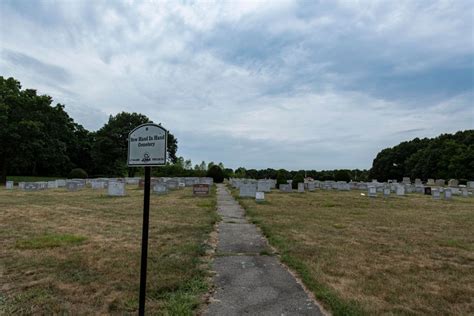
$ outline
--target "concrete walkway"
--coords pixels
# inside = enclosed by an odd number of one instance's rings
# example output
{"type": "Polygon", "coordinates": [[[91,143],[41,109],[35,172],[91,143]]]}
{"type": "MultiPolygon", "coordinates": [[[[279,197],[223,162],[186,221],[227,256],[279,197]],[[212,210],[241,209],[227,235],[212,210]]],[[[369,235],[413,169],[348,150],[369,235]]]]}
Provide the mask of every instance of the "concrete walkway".
{"type": "Polygon", "coordinates": [[[277,257],[260,254],[269,253],[267,243],[255,226],[246,220],[244,211],[222,184],[218,184],[217,192],[218,212],[223,219],[219,224],[217,252],[213,267],[216,273],[214,280],[216,290],[204,315],[322,315],[320,309],[308,296],[294,278],[280,263],[277,257]]]}

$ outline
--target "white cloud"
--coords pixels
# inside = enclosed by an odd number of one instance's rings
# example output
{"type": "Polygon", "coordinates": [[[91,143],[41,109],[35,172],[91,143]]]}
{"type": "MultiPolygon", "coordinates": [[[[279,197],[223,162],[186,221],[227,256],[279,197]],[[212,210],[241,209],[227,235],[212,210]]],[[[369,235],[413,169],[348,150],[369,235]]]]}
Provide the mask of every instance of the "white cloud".
{"type": "Polygon", "coordinates": [[[304,168],[370,167],[374,155],[383,148],[414,137],[435,136],[440,133],[473,128],[472,57],[474,53],[472,7],[468,1],[415,2],[343,1],[323,3],[284,1],[228,1],[179,3],[158,1],[126,2],[65,1],[56,3],[20,1],[0,4],[1,76],[15,76],[26,87],[34,87],[64,104],[74,119],[91,129],[98,129],[110,115],[123,111],[141,112],[170,129],[179,138],[179,153],[196,161],[204,160],[222,161],[230,166],[304,168]],[[444,76],[459,76],[459,84],[447,85],[444,76]],[[22,56],[31,63],[8,57],[11,53],[22,56]],[[433,80],[428,86],[423,85],[427,77],[433,80]]]}

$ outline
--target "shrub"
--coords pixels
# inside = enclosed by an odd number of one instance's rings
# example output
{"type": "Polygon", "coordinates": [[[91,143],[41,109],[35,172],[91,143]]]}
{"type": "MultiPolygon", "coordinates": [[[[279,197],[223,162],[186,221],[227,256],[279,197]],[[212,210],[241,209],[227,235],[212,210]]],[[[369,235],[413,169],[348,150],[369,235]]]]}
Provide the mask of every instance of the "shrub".
{"type": "Polygon", "coordinates": [[[298,173],[294,176],[292,184],[293,189],[297,189],[298,185],[298,183],[304,183],[304,176],[302,174],[298,173]]]}
{"type": "Polygon", "coordinates": [[[224,174],[222,169],[217,165],[214,165],[210,167],[207,172],[207,177],[212,177],[215,183],[222,183],[224,179],[224,174]]]}
{"type": "Polygon", "coordinates": [[[88,177],[88,175],[86,171],[80,168],[76,168],[71,170],[68,176],[68,178],[77,178],[84,179],[88,177]]]}

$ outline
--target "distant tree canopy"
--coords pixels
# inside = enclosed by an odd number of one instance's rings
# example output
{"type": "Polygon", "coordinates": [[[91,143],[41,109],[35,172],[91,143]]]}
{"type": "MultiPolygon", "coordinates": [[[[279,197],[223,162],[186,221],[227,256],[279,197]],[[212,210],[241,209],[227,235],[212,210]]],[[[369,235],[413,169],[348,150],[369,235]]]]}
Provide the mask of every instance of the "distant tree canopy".
{"type": "MultiPolygon", "coordinates": [[[[22,90],[20,82],[12,78],[6,79],[0,75],[0,183],[4,183],[7,174],[16,175],[67,176],[73,168],[82,168],[90,175],[122,176],[127,173],[126,159],[128,134],[135,126],[151,121],[146,116],[136,113],[120,113],[115,116],[111,116],[106,124],[96,132],[90,132],[80,125],[74,122],[64,110],[64,105],[59,104],[52,106],[52,97],[45,95],[37,95],[36,90],[28,89],[22,90]]],[[[178,146],[177,140],[172,133],[168,133],[168,158],[170,163],[176,163],[178,159],[176,155],[178,146]]],[[[133,174],[134,170],[129,170],[129,174],[133,174]]]]}
{"type": "Polygon", "coordinates": [[[469,180],[474,179],[474,130],[467,130],[458,132],[454,134],[443,134],[435,138],[430,139],[426,138],[422,139],[416,138],[410,141],[403,142],[394,147],[383,149],[374,159],[372,168],[370,171],[370,177],[381,181],[385,181],[389,179],[395,179],[400,180],[405,176],[426,180],[430,178],[450,179],[451,178],[469,180]]]}

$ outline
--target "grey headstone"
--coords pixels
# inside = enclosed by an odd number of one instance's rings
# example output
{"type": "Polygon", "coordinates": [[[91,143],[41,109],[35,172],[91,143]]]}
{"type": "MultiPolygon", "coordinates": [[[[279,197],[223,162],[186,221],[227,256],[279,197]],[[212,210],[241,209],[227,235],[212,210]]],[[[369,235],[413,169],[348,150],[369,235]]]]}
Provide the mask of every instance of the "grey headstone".
{"type": "Polygon", "coordinates": [[[374,186],[369,186],[368,189],[368,196],[371,197],[376,197],[377,195],[377,188],[374,186]]]}
{"type": "Polygon", "coordinates": [[[289,193],[292,192],[292,185],[290,184],[281,184],[279,185],[279,189],[282,193],[283,192],[289,193]]]}
{"type": "Polygon", "coordinates": [[[385,197],[390,196],[391,191],[390,188],[384,188],[383,193],[385,197]]]}
{"type": "Polygon", "coordinates": [[[167,186],[163,184],[159,183],[158,183],[153,186],[153,193],[160,195],[166,194],[168,191],[167,186]]]}
{"type": "Polygon", "coordinates": [[[439,189],[434,189],[434,187],[431,191],[432,197],[434,199],[440,199],[440,193],[439,189]]]}
{"type": "Polygon", "coordinates": [[[257,185],[255,184],[250,183],[248,184],[244,184],[240,186],[239,192],[239,196],[242,197],[250,197],[254,198],[256,194],[257,190],[257,185]]]}
{"type": "Polygon", "coordinates": [[[459,185],[459,181],[455,179],[450,179],[448,182],[448,186],[453,187],[457,187],[459,185]]]}
{"type": "Polygon", "coordinates": [[[446,200],[448,200],[452,199],[452,193],[451,189],[447,188],[444,191],[444,195],[446,200]]]}
{"type": "Polygon", "coordinates": [[[398,185],[396,189],[396,192],[397,196],[404,196],[405,194],[405,187],[401,185],[398,185]]]}
{"type": "Polygon", "coordinates": [[[65,186],[68,191],[77,191],[79,188],[79,183],[75,181],[66,181],[66,185],[65,186]]]}
{"type": "Polygon", "coordinates": [[[111,196],[125,196],[126,194],[125,184],[124,182],[114,181],[110,181],[108,185],[108,195],[111,196]]]}
{"type": "Polygon", "coordinates": [[[47,183],[48,189],[56,189],[57,187],[57,182],[55,181],[48,181],[48,185],[47,183]]]}
{"type": "Polygon", "coordinates": [[[305,191],[304,183],[298,183],[298,192],[300,193],[304,193],[305,191]]]}
{"type": "Polygon", "coordinates": [[[38,191],[40,188],[38,183],[32,182],[25,182],[24,185],[23,190],[26,191],[38,191]]]}

